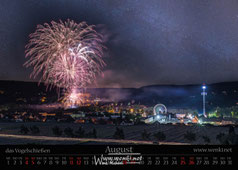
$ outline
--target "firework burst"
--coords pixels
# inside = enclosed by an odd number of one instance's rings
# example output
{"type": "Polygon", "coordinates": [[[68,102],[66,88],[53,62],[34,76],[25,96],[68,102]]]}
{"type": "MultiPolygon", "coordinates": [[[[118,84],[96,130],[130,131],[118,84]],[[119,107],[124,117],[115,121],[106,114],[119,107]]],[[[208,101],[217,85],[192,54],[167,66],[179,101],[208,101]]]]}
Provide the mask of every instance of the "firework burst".
{"type": "Polygon", "coordinates": [[[71,89],[73,90],[68,90],[60,100],[65,108],[73,107],[77,106],[82,105],[85,103],[84,93],[80,92],[75,88],[71,89]]]}
{"type": "Polygon", "coordinates": [[[94,30],[94,26],[88,26],[85,21],[78,24],[70,20],[64,22],[60,21],[59,23],[52,21],[51,24],[38,25],[36,31],[30,35],[30,40],[26,47],[26,57],[29,57],[28,61],[24,64],[27,67],[33,66],[33,71],[29,77],[35,78],[39,75],[42,74],[39,82],[43,81],[47,87],[51,87],[55,86],[59,88],[64,88],[68,93],[74,91],[78,88],[84,88],[89,84],[94,82],[96,75],[100,74],[102,68],[105,64],[102,58],[103,53],[102,36],[94,30]]]}

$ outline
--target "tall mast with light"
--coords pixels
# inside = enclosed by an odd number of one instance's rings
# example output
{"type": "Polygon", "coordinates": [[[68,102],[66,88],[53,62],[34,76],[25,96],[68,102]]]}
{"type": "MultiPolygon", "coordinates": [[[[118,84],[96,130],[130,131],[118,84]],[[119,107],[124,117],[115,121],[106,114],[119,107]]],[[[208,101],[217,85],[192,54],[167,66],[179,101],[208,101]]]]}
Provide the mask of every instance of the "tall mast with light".
{"type": "Polygon", "coordinates": [[[208,117],[206,115],[205,102],[205,96],[207,95],[206,90],[206,86],[204,83],[202,86],[202,90],[203,90],[201,94],[203,97],[203,113],[204,117],[208,117]]]}

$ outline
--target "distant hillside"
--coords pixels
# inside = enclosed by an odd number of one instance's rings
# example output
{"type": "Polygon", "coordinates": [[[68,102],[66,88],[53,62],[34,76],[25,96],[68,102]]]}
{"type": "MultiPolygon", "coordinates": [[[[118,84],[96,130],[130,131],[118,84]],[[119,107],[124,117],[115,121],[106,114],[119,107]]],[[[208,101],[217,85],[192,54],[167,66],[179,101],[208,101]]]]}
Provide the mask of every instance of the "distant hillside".
{"type": "MultiPolygon", "coordinates": [[[[144,104],[149,106],[153,106],[157,103],[163,103],[169,107],[188,107],[192,108],[201,109],[202,103],[201,89],[201,85],[154,85],[150,86],[146,86],[139,88],[93,88],[87,89],[87,92],[92,94],[95,97],[99,97],[105,102],[110,102],[114,101],[119,102],[129,102],[133,100],[136,103],[144,104]]],[[[8,81],[0,81],[0,91],[4,91],[4,94],[0,94],[0,103],[2,104],[10,102],[15,102],[16,98],[22,97],[31,98],[37,97],[45,95],[52,101],[57,101],[57,94],[55,89],[46,92],[46,87],[41,83],[38,87],[38,83],[32,82],[8,81]]],[[[221,107],[226,107],[235,106],[238,101],[238,82],[227,82],[225,83],[220,83],[212,84],[207,86],[207,104],[209,110],[218,106],[221,107]]]]}
{"type": "Polygon", "coordinates": [[[39,97],[45,95],[49,96],[53,96],[56,95],[56,90],[54,89],[50,91],[46,91],[46,88],[43,83],[39,84],[35,82],[31,82],[13,81],[0,81],[0,104],[13,103],[15,103],[17,99],[24,98],[28,99],[27,102],[31,103],[32,100],[33,102],[36,98],[38,100],[39,97]]]}

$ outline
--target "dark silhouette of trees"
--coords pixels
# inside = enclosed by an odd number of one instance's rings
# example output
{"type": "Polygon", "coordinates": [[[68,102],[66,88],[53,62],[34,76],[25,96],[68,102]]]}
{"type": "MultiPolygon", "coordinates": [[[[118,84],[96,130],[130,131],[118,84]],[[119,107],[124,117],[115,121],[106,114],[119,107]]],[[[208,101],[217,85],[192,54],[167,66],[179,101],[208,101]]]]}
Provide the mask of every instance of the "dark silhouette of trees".
{"type": "Polygon", "coordinates": [[[22,125],[20,128],[20,131],[18,131],[22,134],[26,134],[30,131],[29,130],[26,126],[22,125]]]}
{"type": "Polygon", "coordinates": [[[230,126],[228,132],[228,134],[220,133],[216,136],[216,139],[223,145],[237,145],[238,143],[238,135],[236,134],[233,126],[230,126]]]}
{"type": "Polygon", "coordinates": [[[159,141],[163,141],[166,140],[166,135],[162,132],[158,131],[160,132],[154,133],[154,137],[159,141]]]}
{"type": "Polygon", "coordinates": [[[67,137],[74,137],[75,136],[73,132],[73,129],[69,127],[68,127],[64,129],[64,132],[67,137]]]}
{"type": "Polygon", "coordinates": [[[121,129],[117,127],[115,132],[113,136],[113,138],[118,139],[124,139],[124,134],[123,129],[121,129]]]}
{"type": "Polygon", "coordinates": [[[217,140],[221,143],[223,143],[224,138],[225,134],[221,132],[216,136],[216,140],[217,140]]]}
{"type": "Polygon", "coordinates": [[[146,140],[150,140],[150,135],[152,134],[148,133],[144,128],[144,131],[141,133],[142,139],[146,140]]]}
{"type": "Polygon", "coordinates": [[[194,141],[196,141],[196,134],[192,132],[188,131],[187,131],[185,135],[184,133],[184,139],[185,139],[191,142],[194,141]]]}
{"type": "Polygon", "coordinates": [[[40,133],[40,129],[35,125],[31,127],[30,126],[31,133],[34,134],[39,134],[40,133]]]}
{"type": "Polygon", "coordinates": [[[93,128],[93,137],[96,138],[97,138],[97,132],[95,128],[93,128]]]}
{"type": "Polygon", "coordinates": [[[210,143],[210,138],[207,136],[202,136],[203,139],[206,144],[210,143]]]}
{"type": "Polygon", "coordinates": [[[76,132],[75,130],[75,132],[77,136],[77,137],[82,138],[85,136],[85,132],[83,128],[80,126],[76,132]]]}
{"type": "Polygon", "coordinates": [[[53,134],[56,136],[61,136],[62,134],[62,130],[57,126],[56,126],[52,128],[53,134]]]}

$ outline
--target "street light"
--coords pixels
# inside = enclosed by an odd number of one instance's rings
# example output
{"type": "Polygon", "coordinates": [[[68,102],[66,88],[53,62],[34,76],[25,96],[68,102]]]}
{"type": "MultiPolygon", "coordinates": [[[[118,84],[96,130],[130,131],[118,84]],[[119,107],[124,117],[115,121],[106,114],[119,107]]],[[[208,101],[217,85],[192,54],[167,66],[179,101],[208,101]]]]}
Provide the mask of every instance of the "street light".
{"type": "Polygon", "coordinates": [[[204,83],[202,86],[203,92],[201,94],[203,97],[203,113],[204,117],[208,117],[206,116],[205,103],[205,97],[207,94],[205,90],[206,90],[206,86],[204,83]]]}

